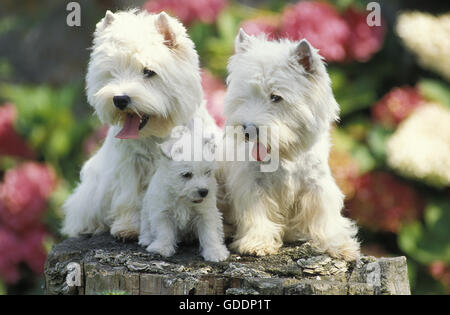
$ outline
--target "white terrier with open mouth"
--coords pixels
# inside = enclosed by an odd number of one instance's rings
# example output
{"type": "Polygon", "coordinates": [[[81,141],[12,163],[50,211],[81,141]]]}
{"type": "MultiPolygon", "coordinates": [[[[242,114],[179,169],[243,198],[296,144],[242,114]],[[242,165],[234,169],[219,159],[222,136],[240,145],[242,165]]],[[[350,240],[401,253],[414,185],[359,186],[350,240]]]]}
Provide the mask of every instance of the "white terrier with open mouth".
{"type": "Polygon", "coordinates": [[[161,155],[158,145],[167,137],[174,126],[186,124],[194,114],[212,121],[206,111],[203,101],[198,56],[192,42],[181,23],[164,13],[152,14],[135,10],[112,13],[108,11],[103,19],[97,24],[94,36],[93,46],[86,79],[88,101],[95,108],[95,112],[102,122],[111,126],[106,139],[97,153],[85,163],[81,171],[81,180],[74,192],[64,204],[65,218],[62,231],[69,236],[97,233],[110,230],[111,234],[120,239],[138,238],[140,226],[140,212],[143,196],[156,167],[155,164],[161,155]]]}
{"type": "Polygon", "coordinates": [[[162,155],[158,168],[151,181],[143,202],[143,208],[141,212],[141,230],[139,238],[139,244],[145,247],[148,252],[156,253],[166,257],[171,256],[175,253],[177,244],[181,241],[191,240],[194,236],[199,239],[201,254],[206,261],[222,261],[228,257],[229,253],[224,243],[222,216],[217,207],[216,200],[217,183],[215,177],[216,164],[214,155],[215,151],[214,137],[205,137],[201,134],[190,133],[189,128],[176,138],[168,140],[161,145],[162,155]],[[197,161],[192,157],[191,148],[195,141],[193,137],[199,137],[200,141],[199,146],[193,150],[202,151],[202,159],[197,161]]]}
{"type": "Polygon", "coordinates": [[[262,37],[253,37],[240,30],[235,42],[235,53],[229,61],[228,89],[225,101],[226,126],[238,127],[245,136],[239,138],[252,146],[253,161],[224,162],[224,171],[229,208],[224,210],[224,220],[235,226],[234,240],[230,247],[238,252],[260,255],[273,254],[285,243],[302,239],[311,239],[317,248],[335,257],[354,261],[359,255],[359,244],[355,238],[357,229],[353,222],[341,214],[344,196],[333,179],[328,163],[330,140],[329,132],[331,123],[338,119],[339,107],[333,95],[324,63],[316,50],[305,39],[299,42],[283,41],[269,41],[262,37]],[[273,172],[261,172],[260,168],[275,150],[279,156],[279,167],[273,172]],[[268,141],[260,132],[265,129],[277,133],[275,142],[268,141]]]}

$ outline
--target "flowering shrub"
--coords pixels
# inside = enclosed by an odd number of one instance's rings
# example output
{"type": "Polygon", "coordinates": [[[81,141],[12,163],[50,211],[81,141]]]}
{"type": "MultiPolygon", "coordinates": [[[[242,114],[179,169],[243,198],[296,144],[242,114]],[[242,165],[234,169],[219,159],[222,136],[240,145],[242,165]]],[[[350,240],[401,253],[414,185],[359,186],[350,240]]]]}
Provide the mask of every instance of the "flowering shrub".
{"type": "Polygon", "coordinates": [[[5,173],[3,181],[0,185],[0,253],[9,253],[0,256],[0,276],[7,282],[16,282],[19,278],[17,267],[18,263],[25,262],[35,273],[42,273],[46,255],[46,252],[43,247],[43,239],[48,233],[42,223],[44,213],[47,209],[47,200],[55,188],[56,182],[55,172],[49,166],[33,162],[27,162],[15,168],[9,170],[5,173]]]}
{"type": "Polygon", "coordinates": [[[34,158],[34,153],[28,146],[23,138],[18,134],[14,128],[14,124],[16,120],[17,116],[17,112],[15,107],[11,104],[5,104],[0,107],[0,155],[7,155],[26,158],[34,158]]]}
{"type": "MultiPolygon", "coordinates": [[[[385,29],[383,26],[370,26],[367,23],[367,19],[368,13],[357,10],[353,7],[350,7],[341,15],[348,25],[350,30],[350,35],[346,44],[346,49],[347,59],[363,62],[367,61],[371,58],[373,54],[379,51],[384,41],[385,29]]],[[[385,23],[382,20],[382,25],[385,23]]]]}
{"type": "Polygon", "coordinates": [[[415,88],[406,86],[398,88],[394,88],[376,103],[372,106],[372,116],[376,122],[386,127],[395,127],[411,113],[416,108],[423,104],[425,100],[418,90],[415,88]]]}
{"type": "Polygon", "coordinates": [[[323,2],[303,1],[295,5],[286,9],[283,14],[280,29],[280,36],[288,38],[292,40],[298,40],[305,38],[312,44],[327,61],[334,62],[340,62],[353,60],[360,61],[366,61],[370,59],[372,55],[380,49],[383,43],[385,30],[383,26],[375,26],[371,27],[367,25],[366,21],[368,13],[360,11],[353,7],[349,7],[342,15],[331,4],[323,2]]]}
{"type": "Polygon", "coordinates": [[[274,40],[278,39],[279,35],[279,30],[278,32],[279,24],[279,20],[277,17],[269,16],[266,16],[257,18],[254,19],[246,20],[241,24],[241,28],[249,35],[257,36],[261,34],[265,34],[269,40],[274,40]]]}
{"type": "Polygon", "coordinates": [[[443,14],[440,16],[434,16],[428,13],[416,12],[405,12],[399,15],[396,31],[406,47],[412,51],[418,58],[419,63],[426,68],[435,71],[443,76],[448,81],[450,81],[450,58],[447,57],[450,55],[450,44],[448,40],[450,36],[450,13],[443,14]]]}
{"type": "Polygon", "coordinates": [[[402,224],[416,220],[420,218],[423,210],[424,203],[421,197],[413,188],[402,182],[389,173],[377,172],[372,172],[363,175],[358,179],[357,188],[354,198],[347,203],[347,208],[351,217],[357,220],[358,224],[362,225],[371,229],[391,232],[396,233],[402,224]]]}
{"type": "Polygon", "coordinates": [[[150,0],[144,4],[143,8],[150,12],[157,13],[165,11],[179,18],[183,23],[188,25],[196,21],[200,21],[204,23],[213,23],[219,14],[227,4],[227,0],[197,0],[193,1],[189,0],[150,0]]]}
{"type": "Polygon", "coordinates": [[[450,186],[450,109],[436,104],[425,104],[413,112],[399,127],[388,141],[386,145],[387,157],[387,163],[404,176],[418,179],[427,184],[441,188],[450,186]]]}
{"type": "Polygon", "coordinates": [[[332,5],[324,2],[301,1],[297,4],[286,9],[283,13],[280,31],[281,36],[286,37],[292,40],[299,40],[305,37],[315,48],[319,49],[319,53],[329,61],[343,61],[347,58],[346,51],[346,44],[349,39],[351,31],[349,26],[332,5]]]}

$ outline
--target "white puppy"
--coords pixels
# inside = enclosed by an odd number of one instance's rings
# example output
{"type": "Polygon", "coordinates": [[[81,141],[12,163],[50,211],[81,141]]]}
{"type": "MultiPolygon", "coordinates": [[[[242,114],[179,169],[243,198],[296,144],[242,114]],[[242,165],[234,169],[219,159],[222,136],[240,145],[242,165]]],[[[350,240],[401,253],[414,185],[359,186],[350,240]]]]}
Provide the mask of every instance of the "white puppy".
{"type": "Polygon", "coordinates": [[[184,240],[190,239],[194,236],[198,237],[201,249],[201,255],[208,261],[221,261],[227,258],[229,253],[224,244],[222,217],[216,205],[216,194],[217,186],[214,173],[216,168],[214,157],[215,144],[209,138],[202,142],[203,137],[200,133],[200,146],[203,156],[201,161],[193,161],[191,154],[185,155],[186,151],[190,151],[194,142],[191,136],[191,132],[187,130],[177,139],[171,139],[161,145],[162,155],[158,168],[152,179],[144,199],[144,204],[141,213],[141,232],[139,238],[139,244],[145,247],[148,252],[157,253],[166,257],[175,254],[177,243],[184,240]]]}
{"type": "Polygon", "coordinates": [[[234,241],[231,246],[240,253],[263,255],[276,253],[283,243],[300,239],[312,239],[318,249],[325,251],[335,257],[353,261],[359,254],[359,244],[355,238],[357,230],[353,222],[341,215],[344,197],[332,177],[328,163],[330,143],[329,134],[330,124],[338,119],[339,107],[333,96],[325,66],[317,51],[304,39],[300,42],[282,41],[269,41],[262,37],[249,36],[241,30],[235,41],[236,54],[229,61],[228,89],[225,102],[225,114],[228,126],[239,127],[246,137],[240,137],[241,141],[247,140],[252,149],[253,161],[225,163],[226,186],[230,207],[224,210],[224,219],[235,226],[234,241]],[[278,168],[272,172],[261,172],[260,168],[271,155],[276,156],[280,158],[278,168]],[[262,133],[276,132],[275,142],[266,139],[262,133]]]}
{"type": "Polygon", "coordinates": [[[65,218],[62,232],[70,236],[75,236],[86,233],[96,233],[109,230],[114,236],[124,239],[137,237],[139,232],[140,216],[143,195],[155,170],[155,163],[159,158],[160,153],[157,144],[167,137],[174,126],[184,124],[190,120],[200,106],[201,115],[207,115],[203,102],[198,56],[192,42],[181,23],[164,13],[156,15],[133,10],[114,13],[108,11],[103,19],[97,24],[93,44],[86,80],[88,101],[102,122],[111,126],[104,144],[95,155],[86,162],[81,171],[81,182],[64,204],[65,218]]]}

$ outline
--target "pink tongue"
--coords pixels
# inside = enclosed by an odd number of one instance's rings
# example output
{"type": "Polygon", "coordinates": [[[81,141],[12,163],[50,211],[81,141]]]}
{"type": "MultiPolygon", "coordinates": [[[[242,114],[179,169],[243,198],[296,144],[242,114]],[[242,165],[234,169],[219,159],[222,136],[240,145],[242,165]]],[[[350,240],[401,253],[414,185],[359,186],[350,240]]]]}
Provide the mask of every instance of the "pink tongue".
{"type": "Polygon", "coordinates": [[[123,139],[137,139],[139,136],[139,131],[140,117],[135,114],[128,114],[125,120],[124,125],[122,129],[116,136],[116,138],[123,139]]]}
{"type": "Polygon", "coordinates": [[[264,160],[267,154],[267,152],[266,148],[263,143],[256,142],[253,146],[252,151],[252,155],[254,159],[260,162],[264,160]]]}

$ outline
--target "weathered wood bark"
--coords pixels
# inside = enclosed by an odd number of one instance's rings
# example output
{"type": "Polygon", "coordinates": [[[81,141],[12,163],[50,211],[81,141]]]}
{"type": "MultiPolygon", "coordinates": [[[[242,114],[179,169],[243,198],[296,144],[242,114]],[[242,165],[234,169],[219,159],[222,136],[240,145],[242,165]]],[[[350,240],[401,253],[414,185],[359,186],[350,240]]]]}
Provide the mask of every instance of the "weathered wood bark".
{"type": "Polygon", "coordinates": [[[410,290],[405,257],[387,258],[362,257],[357,263],[349,263],[315,252],[307,242],[284,246],[277,255],[262,257],[240,256],[233,254],[227,261],[219,263],[205,262],[198,254],[197,245],[182,245],[175,256],[165,259],[157,255],[149,254],[135,243],[122,243],[105,234],[88,238],[69,239],[53,247],[47,259],[45,268],[46,290],[47,294],[101,294],[107,292],[122,291],[131,294],[320,294],[410,294],[410,290]]]}

